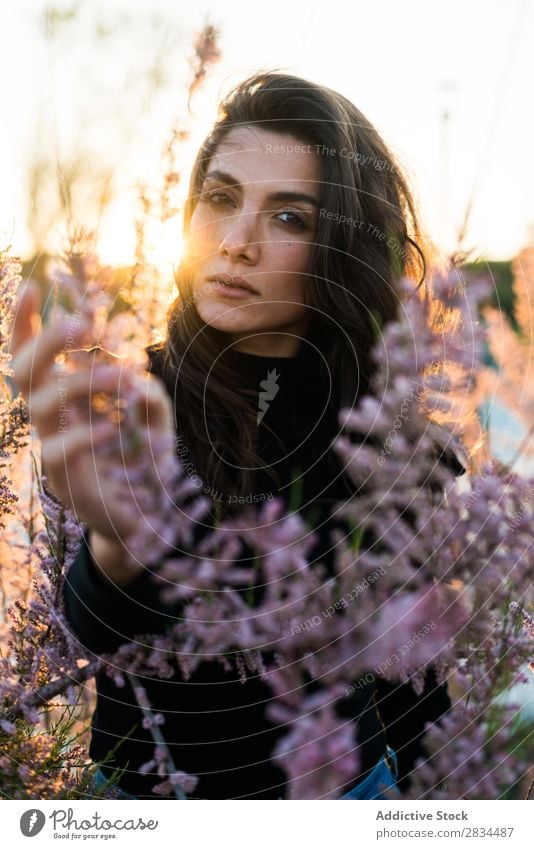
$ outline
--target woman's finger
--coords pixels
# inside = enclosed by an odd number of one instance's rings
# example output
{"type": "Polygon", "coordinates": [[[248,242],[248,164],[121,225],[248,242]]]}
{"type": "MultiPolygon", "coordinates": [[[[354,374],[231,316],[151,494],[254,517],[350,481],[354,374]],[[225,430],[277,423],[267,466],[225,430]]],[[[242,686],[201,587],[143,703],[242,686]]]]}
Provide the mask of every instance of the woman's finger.
{"type": "Polygon", "coordinates": [[[57,325],[46,328],[43,332],[25,342],[21,347],[11,364],[14,372],[14,379],[23,396],[28,398],[31,392],[38,388],[43,383],[51,369],[57,356],[62,352],[66,353],[80,343],[88,328],[87,323],[78,319],[74,316],[68,316],[57,325]]]}
{"type": "Polygon", "coordinates": [[[136,374],[132,376],[133,384],[137,387],[140,394],[140,399],[139,403],[141,424],[146,427],[154,427],[174,431],[174,414],[172,404],[167,391],[162,381],[151,373],[145,372],[141,375],[136,374]]]}
{"type": "Polygon", "coordinates": [[[74,472],[76,459],[87,453],[91,453],[110,438],[116,429],[112,423],[106,422],[101,422],[91,425],[81,422],[68,427],[66,431],[46,438],[43,442],[41,448],[42,459],[47,471],[50,476],[55,476],[59,473],[64,474],[67,481],[74,472]]]}
{"type": "Polygon", "coordinates": [[[79,519],[102,533],[108,534],[112,532],[120,538],[127,534],[130,526],[124,493],[117,482],[106,478],[104,472],[101,483],[99,479],[98,455],[101,447],[106,444],[116,427],[107,422],[101,422],[96,425],[90,426],[84,423],[79,423],[68,428],[67,432],[52,436],[43,441],[41,455],[49,486],[58,499],[75,511],[79,519]]]}
{"type": "MultiPolygon", "coordinates": [[[[87,399],[87,412],[89,417],[89,399],[100,393],[106,393],[106,403],[112,405],[114,397],[118,397],[120,385],[124,386],[126,381],[125,373],[115,366],[109,365],[98,365],[92,372],[87,370],[57,375],[31,394],[30,414],[32,422],[37,428],[42,438],[57,432],[60,427],[64,429],[71,420],[68,409],[75,404],[79,412],[81,400],[87,399]]],[[[95,419],[99,410],[93,407],[95,419]]]]}

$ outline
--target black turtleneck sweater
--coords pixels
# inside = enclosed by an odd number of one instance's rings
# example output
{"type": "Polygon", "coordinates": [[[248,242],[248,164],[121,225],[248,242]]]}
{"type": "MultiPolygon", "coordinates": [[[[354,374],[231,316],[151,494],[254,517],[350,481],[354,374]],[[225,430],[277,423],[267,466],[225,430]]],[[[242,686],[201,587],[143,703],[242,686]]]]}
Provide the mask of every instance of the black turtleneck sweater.
{"type": "MultiPolygon", "coordinates": [[[[272,695],[266,682],[255,675],[242,684],[236,672],[226,672],[218,662],[203,662],[186,683],[178,674],[171,680],[141,678],[154,710],[166,717],[161,729],[178,769],[199,776],[195,797],[207,799],[242,798],[252,799],[287,798],[284,772],[268,758],[280,736],[287,732],[265,719],[265,709],[272,695]]],[[[239,382],[258,392],[258,449],[266,465],[255,474],[254,494],[258,502],[271,494],[284,497],[316,529],[319,540],[311,558],[327,565],[333,556],[330,537],[333,527],[344,527],[331,509],[350,495],[337,458],[330,446],[339,429],[336,411],[317,390],[320,358],[311,346],[304,344],[296,357],[262,357],[232,350],[231,362],[239,374],[239,382]],[[278,486],[268,469],[276,471],[278,486]]],[[[97,654],[111,652],[137,635],[162,632],[179,612],[179,607],[162,603],[159,589],[147,571],[126,587],[114,587],[98,573],[85,538],[79,553],[67,576],[64,595],[67,617],[82,646],[97,654]]],[[[384,753],[386,741],[398,752],[401,791],[417,757],[423,756],[422,737],[425,722],[434,721],[451,706],[445,686],[437,686],[431,669],[424,692],[417,697],[411,686],[374,681],[338,703],[338,715],[353,719],[361,756],[361,771],[345,789],[364,776],[384,753]]],[[[119,785],[133,795],[150,797],[151,788],[159,780],[156,774],[140,775],[136,769],[151,758],[154,746],[150,732],[143,728],[141,714],[128,682],[121,688],[102,672],[97,677],[97,705],[92,721],[91,757],[97,762],[116,749],[105,773],[110,774],[112,767],[126,768],[119,785]]],[[[151,350],[151,370],[160,376],[158,352],[151,350]]]]}

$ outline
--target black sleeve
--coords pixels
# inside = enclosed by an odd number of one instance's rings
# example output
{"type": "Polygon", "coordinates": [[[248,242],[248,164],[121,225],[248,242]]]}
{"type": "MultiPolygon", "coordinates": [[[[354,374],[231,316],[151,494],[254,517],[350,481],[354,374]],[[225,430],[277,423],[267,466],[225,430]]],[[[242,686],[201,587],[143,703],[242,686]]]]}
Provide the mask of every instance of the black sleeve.
{"type": "Polygon", "coordinates": [[[66,616],[70,626],[84,648],[97,654],[112,652],[120,645],[131,640],[136,635],[162,632],[180,615],[180,605],[166,605],[160,598],[161,588],[154,580],[150,571],[146,569],[128,586],[116,586],[105,578],[99,571],[91,556],[87,534],[83,535],[80,549],[65,578],[63,593],[66,616]]]}
{"type": "Polygon", "coordinates": [[[399,771],[399,790],[406,790],[410,785],[410,774],[414,767],[416,759],[428,757],[423,745],[424,726],[428,722],[435,722],[450,709],[451,703],[446,684],[438,684],[434,670],[430,666],[425,672],[425,688],[418,696],[410,683],[389,682],[377,677],[375,696],[377,710],[384,726],[387,742],[397,752],[399,771]]]}

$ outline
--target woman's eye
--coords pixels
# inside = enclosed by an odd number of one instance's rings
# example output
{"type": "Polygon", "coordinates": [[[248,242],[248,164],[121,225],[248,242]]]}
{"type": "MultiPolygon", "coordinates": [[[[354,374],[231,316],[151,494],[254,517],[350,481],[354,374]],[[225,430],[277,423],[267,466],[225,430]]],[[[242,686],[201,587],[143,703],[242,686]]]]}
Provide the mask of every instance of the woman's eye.
{"type": "Polygon", "coordinates": [[[306,223],[302,217],[291,211],[282,211],[278,217],[283,216],[288,216],[288,220],[284,222],[298,229],[303,229],[306,227],[306,223]]]}
{"type": "Polygon", "coordinates": [[[201,194],[200,199],[206,202],[212,203],[215,205],[223,205],[232,202],[230,196],[224,192],[218,191],[213,191],[209,192],[205,192],[201,194]]]}

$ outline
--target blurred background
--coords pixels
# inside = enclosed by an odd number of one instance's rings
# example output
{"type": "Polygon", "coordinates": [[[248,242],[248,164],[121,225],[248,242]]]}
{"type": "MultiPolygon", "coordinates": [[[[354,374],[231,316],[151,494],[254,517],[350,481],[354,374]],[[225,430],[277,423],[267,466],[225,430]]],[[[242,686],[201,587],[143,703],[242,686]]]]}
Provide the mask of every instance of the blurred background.
{"type": "MultiPolygon", "coordinates": [[[[373,122],[408,173],[426,231],[444,255],[459,249],[468,252],[467,270],[489,272],[493,282],[493,304],[518,332],[522,327],[514,312],[513,259],[521,254],[523,269],[534,241],[534,114],[532,109],[534,69],[534,7],[526,0],[431,3],[420,0],[370,2],[340,0],[251,3],[240,0],[199,0],[190,4],[167,0],[20,0],[0,5],[0,27],[4,37],[0,58],[1,100],[4,118],[0,142],[0,245],[23,257],[23,273],[45,287],[48,258],[68,250],[69,233],[84,229],[103,262],[114,267],[118,293],[136,263],[149,263],[158,273],[165,301],[173,296],[172,270],[181,253],[180,210],[194,153],[215,118],[217,100],[236,82],[257,69],[280,69],[298,74],[343,92],[373,122]],[[209,26],[210,38],[198,39],[209,26]]],[[[488,350],[488,366],[499,367],[497,329],[493,353],[488,350]]],[[[503,405],[492,408],[501,433],[505,428],[503,405]]],[[[525,430],[512,421],[512,446],[525,430]]],[[[524,346],[517,349],[519,359],[532,351],[524,346]]]]}
{"type": "MultiPolygon", "coordinates": [[[[534,72],[534,9],[528,0],[428,3],[423,0],[321,3],[317,0],[259,3],[201,0],[188,4],[166,0],[20,0],[0,5],[3,131],[0,137],[0,232],[24,258],[57,248],[62,237],[58,215],[69,191],[78,218],[99,231],[99,246],[103,259],[117,264],[132,261],[135,247],[136,182],[150,183],[157,174],[162,149],[178,116],[192,127],[191,151],[210,126],[219,94],[248,73],[259,68],[282,68],[335,88],[352,100],[373,122],[409,172],[429,234],[444,250],[451,251],[470,209],[464,245],[488,260],[507,260],[532,239],[534,224],[534,114],[531,108],[534,72]],[[218,31],[221,56],[188,111],[184,96],[192,40],[208,19],[218,31]]],[[[161,262],[173,260],[172,238],[158,247],[161,262]]]]}
{"type": "MultiPolygon", "coordinates": [[[[22,258],[22,281],[40,288],[44,315],[58,296],[51,279],[52,262],[72,251],[74,241],[101,257],[100,280],[112,296],[113,310],[103,316],[112,333],[122,319],[124,336],[140,353],[163,330],[166,307],[176,293],[172,273],[181,253],[181,210],[195,153],[216,117],[217,103],[230,87],[254,71],[276,69],[294,73],[343,93],[371,120],[405,170],[419,206],[422,225],[443,256],[465,251],[465,271],[490,277],[493,295],[481,318],[488,326],[488,341],[474,394],[488,452],[522,474],[534,476],[534,110],[534,3],[523,0],[434,0],[346,0],[271,0],[267,3],[231,0],[0,0],[0,100],[3,117],[0,138],[0,250],[22,258]]],[[[13,460],[12,479],[18,496],[17,514],[0,542],[0,655],[8,635],[7,611],[14,597],[26,601],[40,562],[32,542],[42,527],[33,457],[29,449],[13,460]]],[[[93,707],[86,688],[78,712],[83,726],[93,707]]],[[[532,715],[533,695],[511,694],[532,715]]]]}

